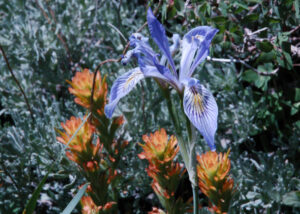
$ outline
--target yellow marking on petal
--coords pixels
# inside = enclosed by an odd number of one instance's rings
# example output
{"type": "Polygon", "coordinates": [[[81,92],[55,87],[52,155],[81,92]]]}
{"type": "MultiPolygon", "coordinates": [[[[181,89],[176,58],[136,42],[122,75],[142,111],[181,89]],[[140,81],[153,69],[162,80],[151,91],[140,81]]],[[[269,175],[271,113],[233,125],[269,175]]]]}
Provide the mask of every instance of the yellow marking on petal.
{"type": "Polygon", "coordinates": [[[134,73],[126,80],[124,88],[125,90],[129,87],[128,86],[131,82],[132,81],[139,75],[141,74],[141,72],[138,72],[134,73]]]}
{"type": "Polygon", "coordinates": [[[194,38],[197,38],[201,43],[204,39],[204,36],[198,34],[194,36],[196,37],[194,38]]]}
{"type": "Polygon", "coordinates": [[[195,110],[198,111],[196,112],[200,114],[204,112],[203,97],[199,94],[194,94],[194,102],[195,110]]]}

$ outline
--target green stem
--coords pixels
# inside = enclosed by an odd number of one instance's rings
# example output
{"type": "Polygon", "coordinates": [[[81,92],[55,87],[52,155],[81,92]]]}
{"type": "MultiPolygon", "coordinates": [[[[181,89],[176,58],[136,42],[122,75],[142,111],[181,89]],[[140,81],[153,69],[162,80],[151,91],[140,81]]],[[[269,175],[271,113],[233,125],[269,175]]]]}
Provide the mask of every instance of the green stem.
{"type": "MultiPolygon", "coordinates": [[[[183,160],[188,170],[189,176],[192,184],[193,194],[193,206],[194,214],[198,214],[198,205],[197,182],[196,161],[195,141],[193,132],[193,128],[188,118],[186,116],[186,123],[188,134],[188,143],[184,143],[180,126],[178,119],[178,117],[175,112],[176,112],[173,105],[172,101],[170,97],[170,91],[161,87],[163,94],[165,97],[167,101],[167,105],[169,113],[175,127],[178,142],[183,160]]],[[[183,105],[181,101],[181,103],[181,108],[183,112],[183,105]]],[[[180,98],[182,101],[182,96],[180,96],[180,98]]]]}
{"type": "Polygon", "coordinates": [[[193,212],[194,214],[198,214],[198,196],[197,192],[198,189],[197,184],[198,182],[196,164],[196,147],[195,130],[189,119],[187,117],[184,112],[183,104],[182,99],[183,101],[183,97],[181,97],[181,109],[186,119],[186,125],[188,133],[189,151],[188,149],[189,154],[188,154],[190,158],[189,163],[190,164],[189,169],[194,175],[192,183],[193,195],[193,204],[194,210],[193,212]]]}
{"type": "Polygon", "coordinates": [[[175,127],[176,135],[182,136],[182,135],[178,119],[178,117],[176,117],[174,107],[172,101],[170,97],[170,91],[167,89],[161,88],[164,96],[166,98],[168,110],[171,118],[175,127]]]}
{"type": "Polygon", "coordinates": [[[199,213],[198,206],[199,203],[198,198],[198,187],[193,185],[192,184],[193,194],[193,214],[197,214],[199,213]]]}

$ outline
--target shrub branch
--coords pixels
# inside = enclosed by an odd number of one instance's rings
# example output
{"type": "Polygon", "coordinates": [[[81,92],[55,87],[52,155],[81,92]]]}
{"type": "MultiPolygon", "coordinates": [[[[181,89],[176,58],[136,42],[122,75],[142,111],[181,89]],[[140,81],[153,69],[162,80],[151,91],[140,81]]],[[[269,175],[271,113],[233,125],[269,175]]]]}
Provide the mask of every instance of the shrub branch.
{"type": "Polygon", "coordinates": [[[30,113],[32,121],[34,121],[33,112],[30,106],[29,102],[25,93],[23,89],[18,80],[14,74],[10,65],[7,58],[3,48],[0,44],[0,49],[4,58],[9,71],[10,71],[11,75],[19,88],[25,100],[25,102],[30,113]]]}

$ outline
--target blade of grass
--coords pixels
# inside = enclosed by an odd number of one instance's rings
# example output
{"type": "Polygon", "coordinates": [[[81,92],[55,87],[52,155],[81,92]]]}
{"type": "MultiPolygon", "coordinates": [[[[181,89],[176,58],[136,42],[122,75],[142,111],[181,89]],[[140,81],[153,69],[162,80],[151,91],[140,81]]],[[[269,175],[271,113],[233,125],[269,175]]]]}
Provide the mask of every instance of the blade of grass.
{"type": "Polygon", "coordinates": [[[42,188],[46,181],[50,172],[51,172],[54,165],[55,164],[52,164],[47,173],[43,178],[36,189],[35,190],[32,196],[28,202],[25,208],[22,213],[23,214],[32,214],[34,212],[38,198],[42,189],[42,188]]]}
{"type": "Polygon", "coordinates": [[[23,214],[31,214],[34,212],[36,205],[37,201],[43,186],[45,183],[47,179],[49,174],[52,170],[57,161],[61,159],[61,157],[64,153],[70,142],[72,141],[79,131],[81,129],[88,119],[90,117],[91,113],[90,112],[82,122],[75,132],[71,137],[66,146],[62,151],[55,161],[52,163],[47,173],[43,178],[36,189],[35,190],[33,194],[29,200],[25,208],[22,213],[23,214]]]}
{"type": "Polygon", "coordinates": [[[88,188],[88,183],[86,183],[77,193],[74,197],[69,203],[66,208],[65,208],[61,214],[70,214],[76,206],[84,194],[86,190],[87,186],[88,188]]]}

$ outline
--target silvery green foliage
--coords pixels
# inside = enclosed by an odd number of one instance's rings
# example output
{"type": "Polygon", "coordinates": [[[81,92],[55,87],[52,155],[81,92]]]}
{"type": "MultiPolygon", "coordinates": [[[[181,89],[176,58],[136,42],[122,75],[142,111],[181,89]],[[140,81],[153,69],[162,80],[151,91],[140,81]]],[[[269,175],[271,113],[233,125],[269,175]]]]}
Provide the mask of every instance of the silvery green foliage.
{"type": "MultiPolygon", "coordinates": [[[[279,68],[278,74],[274,76],[262,76],[240,64],[232,63],[205,62],[196,69],[194,75],[213,93],[219,108],[218,129],[216,135],[217,151],[225,151],[231,147],[232,176],[235,180],[237,191],[232,206],[231,213],[296,213],[300,210],[289,202],[286,194],[299,189],[299,122],[297,118],[300,98],[299,74],[293,64],[299,64],[299,56],[292,52],[292,47],[296,47],[299,35],[299,30],[290,35],[286,34],[299,24],[299,10],[296,1],[252,1],[232,0],[215,4],[210,1],[190,1],[189,7],[185,7],[184,1],[178,0],[171,5],[165,0],[160,10],[158,18],[166,28],[167,37],[177,32],[185,33],[194,27],[201,25],[210,25],[220,30],[213,41],[210,55],[214,57],[244,59],[252,66],[263,72],[279,68]],[[246,32],[254,32],[265,27],[269,28],[244,42],[246,32]]],[[[103,59],[119,57],[126,43],[109,24],[115,26],[127,38],[146,21],[145,1],[122,1],[121,7],[118,1],[38,1],[52,21],[48,22],[34,1],[6,0],[0,2],[0,43],[6,52],[13,71],[23,87],[33,109],[36,122],[32,124],[23,97],[9,73],[2,56],[0,56],[0,116],[1,120],[0,139],[0,162],[4,164],[6,172],[0,173],[0,212],[7,213],[20,213],[28,199],[45,173],[49,162],[57,158],[61,147],[55,140],[53,128],[59,128],[59,122],[64,121],[72,115],[81,116],[85,113],[83,109],[73,103],[73,98],[67,91],[66,79],[70,79],[78,68],[95,68],[103,59]],[[68,47],[69,56],[63,44],[57,37],[56,33],[61,33],[68,47]],[[49,8],[54,12],[56,21],[53,21],[49,8]],[[11,178],[13,178],[18,187],[13,184],[11,178]]],[[[166,105],[154,80],[146,79],[120,103],[116,112],[123,113],[127,121],[125,127],[130,144],[120,168],[123,172],[124,180],[120,181],[120,189],[125,190],[119,203],[134,213],[143,213],[150,210],[152,206],[159,206],[158,201],[153,195],[145,169],[146,164],[137,158],[140,149],[135,142],[141,142],[142,135],[164,127],[169,134],[174,134],[174,128],[170,121],[166,105]]],[[[42,192],[38,205],[37,212],[59,213],[71,199],[71,194],[83,181],[74,164],[63,158],[53,171],[42,192]]],[[[102,67],[101,74],[110,74],[108,78],[109,88],[116,78],[126,71],[121,64],[111,63],[102,67]]],[[[203,147],[198,152],[202,152],[208,149],[200,135],[197,142],[203,147]]],[[[180,109],[179,97],[172,92],[172,99],[180,109]]],[[[177,53],[174,57],[175,64],[179,64],[181,55],[177,53]]],[[[208,200],[201,194],[201,200],[205,206],[208,200]]],[[[180,118],[181,126],[185,126],[185,118],[180,118]]],[[[132,62],[128,67],[135,68],[137,63],[132,62]]],[[[149,36],[148,30],[144,29],[142,33],[149,36]]]]}

